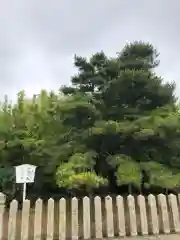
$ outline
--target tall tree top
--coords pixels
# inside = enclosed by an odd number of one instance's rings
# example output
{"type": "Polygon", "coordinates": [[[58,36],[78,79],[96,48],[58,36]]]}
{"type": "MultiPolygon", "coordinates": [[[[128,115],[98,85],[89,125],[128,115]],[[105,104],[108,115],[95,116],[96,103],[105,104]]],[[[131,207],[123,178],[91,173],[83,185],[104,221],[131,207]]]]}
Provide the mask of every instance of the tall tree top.
{"type": "Polygon", "coordinates": [[[147,111],[151,111],[154,109],[167,105],[175,104],[176,100],[174,93],[175,85],[174,83],[164,83],[162,79],[156,75],[154,69],[159,63],[157,50],[151,44],[136,41],[132,43],[126,44],[124,48],[113,58],[107,57],[103,51],[94,54],[89,59],[77,56],[75,56],[74,64],[78,69],[78,74],[72,77],[72,87],[63,87],[62,90],[65,94],[71,94],[79,92],[83,94],[89,93],[97,100],[101,101],[101,106],[104,110],[106,118],[109,118],[115,120],[123,118],[129,115],[134,115],[143,114],[147,111]]]}

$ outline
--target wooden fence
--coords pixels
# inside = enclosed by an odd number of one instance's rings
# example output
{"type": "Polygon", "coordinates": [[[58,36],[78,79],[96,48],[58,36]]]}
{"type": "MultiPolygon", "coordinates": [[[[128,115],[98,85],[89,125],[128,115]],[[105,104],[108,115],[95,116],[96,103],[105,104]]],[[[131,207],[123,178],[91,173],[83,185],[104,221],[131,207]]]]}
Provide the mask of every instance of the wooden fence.
{"type": "Polygon", "coordinates": [[[146,196],[139,195],[135,196],[130,195],[126,197],[118,196],[109,196],[101,198],[97,196],[94,198],[85,197],[81,199],[74,198],[70,199],[61,198],[58,202],[50,198],[46,203],[39,199],[33,204],[28,200],[24,201],[22,208],[18,206],[18,202],[15,200],[12,201],[8,210],[5,206],[5,196],[0,192],[0,240],[5,239],[11,240],[44,239],[52,240],[55,239],[86,239],[95,238],[99,239],[103,238],[144,235],[157,234],[162,233],[167,234],[180,232],[180,195],[175,195],[171,194],[167,196],[161,194],[157,196],[152,195],[146,196]]]}

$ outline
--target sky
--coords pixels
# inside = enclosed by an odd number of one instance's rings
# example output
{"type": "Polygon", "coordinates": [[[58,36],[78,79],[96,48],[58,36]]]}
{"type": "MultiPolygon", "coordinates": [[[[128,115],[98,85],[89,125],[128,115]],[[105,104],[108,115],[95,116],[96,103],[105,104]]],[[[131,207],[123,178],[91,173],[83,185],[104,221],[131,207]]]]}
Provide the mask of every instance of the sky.
{"type": "Polygon", "coordinates": [[[59,89],[61,85],[69,84],[71,76],[77,71],[73,66],[73,55],[89,56],[98,51],[103,50],[108,56],[113,56],[122,49],[125,44],[132,41],[139,40],[152,43],[159,50],[161,63],[157,72],[163,76],[166,81],[175,81],[177,85],[176,94],[180,97],[180,79],[179,75],[180,59],[178,52],[180,52],[180,1],[178,0],[135,0],[68,0],[64,1],[60,0],[0,0],[1,5],[0,10],[0,82],[1,80],[0,95],[1,100],[6,93],[11,100],[15,101],[17,92],[24,89],[28,97],[38,93],[42,89],[51,90],[55,90],[59,89]]]}

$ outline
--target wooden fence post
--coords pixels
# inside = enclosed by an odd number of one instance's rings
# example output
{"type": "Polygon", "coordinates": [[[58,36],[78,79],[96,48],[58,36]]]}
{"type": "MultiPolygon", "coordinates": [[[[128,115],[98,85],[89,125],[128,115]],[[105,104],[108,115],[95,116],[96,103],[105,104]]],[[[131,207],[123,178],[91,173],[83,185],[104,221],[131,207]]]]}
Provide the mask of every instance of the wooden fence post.
{"type": "Polygon", "coordinates": [[[71,225],[72,229],[71,228],[72,232],[72,238],[73,240],[77,240],[78,238],[78,226],[79,228],[78,221],[78,199],[75,197],[73,197],[71,201],[71,213],[72,227],[71,225]]]}
{"type": "Polygon", "coordinates": [[[34,222],[34,240],[38,240],[38,239],[40,240],[42,237],[42,214],[43,206],[43,202],[40,198],[36,200],[35,207],[34,222]]]}
{"type": "Polygon", "coordinates": [[[136,215],[135,204],[135,200],[133,196],[131,195],[130,194],[127,198],[128,208],[129,217],[130,231],[130,235],[133,236],[137,236],[137,228],[136,215]]]}
{"type": "Polygon", "coordinates": [[[137,198],[137,200],[140,212],[139,216],[140,218],[141,234],[144,235],[148,235],[148,223],[147,219],[146,206],[145,197],[141,195],[140,194],[137,198]]]}
{"type": "Polygon", "coordinates": [[[169,219],[168,210],[166,196],[162,194],[159,194],[157,198],[158,198],[158,206],[160,211],[160,215],[162,223],[162,227],[163,233],[167,234],[170,233],[170,226],[169,219]]]}
{"type": "Polygon", "coordinates": [[[106,215],[107,231],[107,236],[108,238],[113,237],[114,237],[114,228],[113,215],[113,211],[112,198],[109,196],[108,195],[105,199],[106,215]]]}
{"type": "Polygon", "coordinates": [[[4,222],[4,218],[5,206],[6,196],[2,193],[0,193],[0,240],[3,240],[3,234],[4,222]]]}
{"type": "Polygon", "coordinates": [[[53,240],[54,234],[54,199],[50,198],[48,201],[47,217],[47,239],[49,240],[53,240]]]}
{"type": "Polygon", "coordinates": [[[119,236],[122,237],[126,236],[126,230],[125,215],[124,200],[122,196],[118,195],[116,198],[116,202],[118,217],[118,226],[119,236]]]}
{"type": "Polygon", "coordinates": [[[8,240],[15,240],[16,238],[17,229],[16,225],[17,219],[18,203],[17,200],[14,199],[11,203],[10,206],[9,214],[8,229],[8,240]]]}
{"type": "Polygon", "coordinates": [[[95,213],[95,237],[99,239],[103,238],[102,231],[102,215],[101,202],[101,198],[98,196],[97,195],[94,199],[95,213]]]}
{"type": "Polygon", "coordinates": [[[180,217],[178,209],[177,197],[175,195],[171,194],[168,196],[168,200],[169,202],[170,208],[172,219],[173,231],[177,233],[179,233],[180,231],[180,217]]]}
{"type": "Polygon", "coordinates": [[[21,226],[21,240],[28,240],[29,236],[28,233],[29,235],[29,224],[30,208],[30,200],[25,200],[23,203],[22,213],[21,226]]]}
{"type": "Polygon", "coordinates": [[[66,212],[66,200],[63,198],[62,197],[59,201],[59,239],[64,240],[66,239],[66,217],[67,219],[66,212]]]}
{"type": "Polygon", "coordinates": [[[158,218],[157,207],[156,200],[154,195],[150,194],[148,197],[148,202],[150,217],[150,222],[152,234],[159,234],[159,223],[158,218]]]}
{"type": "Polygon", "coordinates": [[[84,197],[83,200],[83,233],[84,239],[90,239],[91,237],[91,226],[90,211],[90,198],[88,197],[84,197]]]}

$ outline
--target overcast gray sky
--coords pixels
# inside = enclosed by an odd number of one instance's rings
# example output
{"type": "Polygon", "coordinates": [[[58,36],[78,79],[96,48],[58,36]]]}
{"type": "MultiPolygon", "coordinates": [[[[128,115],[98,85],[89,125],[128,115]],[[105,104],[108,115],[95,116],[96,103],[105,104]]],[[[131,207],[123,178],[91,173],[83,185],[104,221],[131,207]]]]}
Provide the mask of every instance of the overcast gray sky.
{"type": "Polygon", "coordinates": [[[75,53],[80,55],[87,56],[92,54],[103,49],[108,55],[114,56],[116,52],[121,50],[123,46],[127,41],[142,40],[153,43],[158,49],[160,53],[161,66],[158,71],[164,76],[165,80],[174,80],[177,84],[177,93],[180,97],[180,80],[179,76],[180,60],[179,54],[180,50],[180,0],[111,0],[48,0],[0,0],[1,5],[0,10],[0,79],[1,83],[0,92],[0,98],[6,94],[13,100],[19,90],[24,89],[28,96],[39,92],[42,88],[48,90],[57,89],[63,84],[69,83],[70,77],[76,71],[73,67],[73,57],[75,53]]]}

